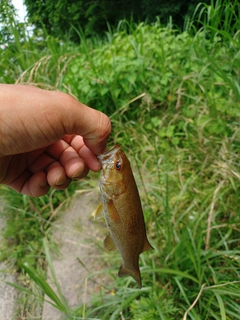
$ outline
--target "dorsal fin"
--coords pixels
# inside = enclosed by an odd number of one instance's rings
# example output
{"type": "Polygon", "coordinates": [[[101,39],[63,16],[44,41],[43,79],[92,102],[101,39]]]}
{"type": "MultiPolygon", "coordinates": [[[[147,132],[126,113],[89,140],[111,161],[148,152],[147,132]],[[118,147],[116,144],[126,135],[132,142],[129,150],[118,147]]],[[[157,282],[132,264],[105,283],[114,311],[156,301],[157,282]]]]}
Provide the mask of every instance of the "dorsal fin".
{"type": "Polygon", "coordinates": [[[149,251],[149,250],[153,250],[154,249],[149,242],[146,236],[145,240],[143,250],[142,252],[149,251]]]}

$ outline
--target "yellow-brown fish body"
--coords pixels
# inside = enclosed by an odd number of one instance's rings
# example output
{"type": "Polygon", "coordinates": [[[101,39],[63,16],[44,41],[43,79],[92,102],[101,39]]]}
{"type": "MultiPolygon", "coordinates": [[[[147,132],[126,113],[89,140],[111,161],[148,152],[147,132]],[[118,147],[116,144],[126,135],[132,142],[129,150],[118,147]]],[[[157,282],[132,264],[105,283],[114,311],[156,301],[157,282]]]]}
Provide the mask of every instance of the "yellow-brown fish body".
{"type": "Polygon", "coordinates": [[[98,158],[102,165],[102,170],[100,180],[100,188],[102,199],[104,216],[110,234],[105,239],[104,244],[105,248],[109,250],[118,249],[122,257],[122,266],[120,267],[118,275],[121,277],[131,275],[141,288],[141,277],[139,267],[139,255],[144,251],[151,250],[152,248],[147,239],[144,218],[139,194],[129,161],[119,145],[116,145],[110,150],[98,156],[98,158]]]}

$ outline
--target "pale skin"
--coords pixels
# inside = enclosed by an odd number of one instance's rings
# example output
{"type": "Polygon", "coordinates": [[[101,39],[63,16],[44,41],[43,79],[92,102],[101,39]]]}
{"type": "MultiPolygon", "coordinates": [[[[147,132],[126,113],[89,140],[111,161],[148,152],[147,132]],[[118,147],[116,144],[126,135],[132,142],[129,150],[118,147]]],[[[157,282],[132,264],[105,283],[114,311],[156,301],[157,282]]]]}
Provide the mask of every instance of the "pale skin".
{"type": "Polygon", "coordinates": [[[64,93],[44,90],[32,86],[0,84],[0,184],[4,184],[20,193],[36,197],[44,195],[49,191],[50,187],[57,189],[66,189],[73,179],[81,179],[86,176],[89,170],[99,171],[102,167],[96,157],[107,149],[107,142],[111,129],[109,118],[104,114],[87,106],[82,104],[72,97],[64,93]]]}

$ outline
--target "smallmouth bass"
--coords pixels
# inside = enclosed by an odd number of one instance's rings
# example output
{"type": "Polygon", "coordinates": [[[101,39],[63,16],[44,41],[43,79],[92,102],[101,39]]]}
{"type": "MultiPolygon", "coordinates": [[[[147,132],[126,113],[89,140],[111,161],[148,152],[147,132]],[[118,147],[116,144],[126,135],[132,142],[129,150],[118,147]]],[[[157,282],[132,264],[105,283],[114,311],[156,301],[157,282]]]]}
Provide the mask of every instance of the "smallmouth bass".
{"type": "Polygon", "coordinates": [[[97,157],[102,165],[102,169],[100,179],[100,189],[102,201],[96,211],[95,216],[101,215],[102,211],[110,234],[104,239],[104,247],[109,251],[116,249],[120,252],[122,259],[122,264],[118,273],[119,277],[132,276],[135,280],[141,289],[141,276],[139,266],[139,256],[142,252],[153,249],[148,240],[146,234],[146,230],[141,203],[137,187],[131,168],[129,160],[119,145],[115,145],[112,149],[97,157]]]}

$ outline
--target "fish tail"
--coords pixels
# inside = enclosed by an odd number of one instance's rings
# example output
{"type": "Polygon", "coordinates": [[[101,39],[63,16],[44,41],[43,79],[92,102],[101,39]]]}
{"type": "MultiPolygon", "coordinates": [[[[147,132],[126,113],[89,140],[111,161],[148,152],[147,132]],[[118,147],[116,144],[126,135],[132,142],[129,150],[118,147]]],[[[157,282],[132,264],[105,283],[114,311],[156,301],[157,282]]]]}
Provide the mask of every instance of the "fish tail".
{"type": "Polygon", "coordinates": [[[118,275],[119,277],[132,276],[133,278],[137,283],[140,289],[142,287],[141,278],[141,276],[139,268],[133,269],[129,269],[125,267],[122,265],[119,270],[118,275]]]}

